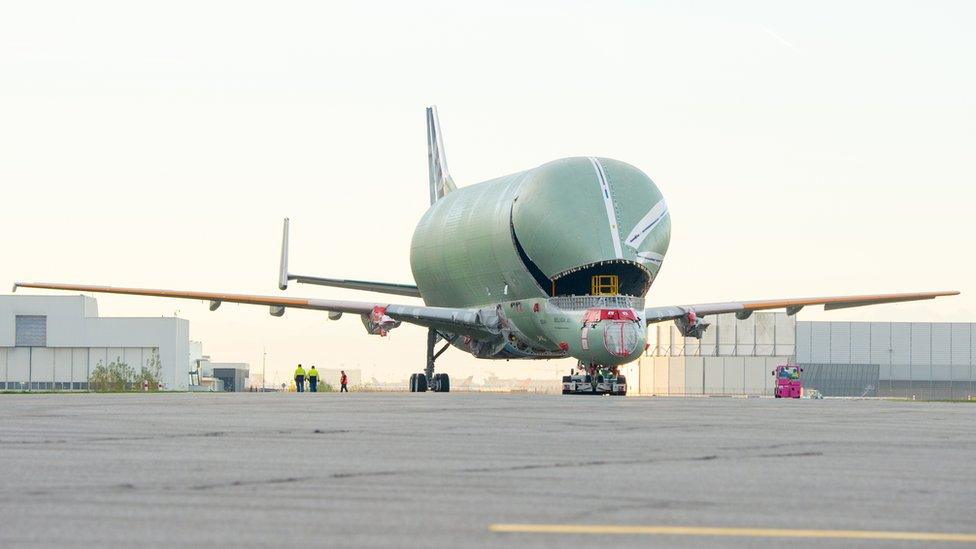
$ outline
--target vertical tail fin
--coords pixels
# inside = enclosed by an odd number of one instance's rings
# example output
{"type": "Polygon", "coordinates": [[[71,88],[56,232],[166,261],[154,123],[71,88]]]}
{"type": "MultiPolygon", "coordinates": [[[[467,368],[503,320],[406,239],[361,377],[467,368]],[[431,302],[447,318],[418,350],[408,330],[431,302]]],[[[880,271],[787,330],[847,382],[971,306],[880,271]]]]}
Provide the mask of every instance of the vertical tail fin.
{"type": "Polygon", "coordinates": [[[436,107],[432,106],[426,109],[429,174],[430,203],[433,204],[450,192],[457,189],[449,173],[443,146],[440,127],[436,107]]]}
{"type": "Polygon", "coordinates": [[[288,267],[288,255],[289,233],[289,218],[284,218],[282,236],[281,254],[279,272],[279,280],[278,285],[280,290],[287,290],[289,278],[288,267]]]}

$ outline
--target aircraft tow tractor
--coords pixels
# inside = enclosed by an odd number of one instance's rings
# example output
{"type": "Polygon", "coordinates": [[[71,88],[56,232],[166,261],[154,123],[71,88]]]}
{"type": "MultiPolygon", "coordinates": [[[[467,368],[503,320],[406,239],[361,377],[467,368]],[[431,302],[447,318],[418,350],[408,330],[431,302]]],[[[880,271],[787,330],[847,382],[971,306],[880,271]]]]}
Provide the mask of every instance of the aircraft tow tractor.
{"type": "Polygon", "coordinates": [[[591,365],[586,368],[580,367],[571,374],[562,378],[562,394],[580,394],[603,395],[625,396],[627,391],[626,378],[618,372],[616,367],[610,368],[591,365]]]}
{"type": "Polygon", "coordinates": [[[802,382],[800,378],[803,369],[795,365],[779,365],[771,373],[776,379],[776,385],[774,391],[774,398],[792,398],[797,399],[801,398],[802,392],[802,382]]]}

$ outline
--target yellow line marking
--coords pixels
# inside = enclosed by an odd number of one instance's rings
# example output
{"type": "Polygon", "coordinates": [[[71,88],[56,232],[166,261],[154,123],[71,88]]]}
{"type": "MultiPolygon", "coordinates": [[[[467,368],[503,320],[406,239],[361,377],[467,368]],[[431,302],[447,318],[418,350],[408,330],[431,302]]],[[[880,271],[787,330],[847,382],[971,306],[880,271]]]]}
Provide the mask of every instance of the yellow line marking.
{"type": "Polygon", "coordinates": [[[674,526],[628,526],[594,525],[526,524],[493,524],[488,528],[493,532],[551,534],[651,535],[749,537],[770,538],[820,538],[911,541],[976,542],[976,534],[925,532],[852,530],[834,530],[708,527],[674,526]]]}

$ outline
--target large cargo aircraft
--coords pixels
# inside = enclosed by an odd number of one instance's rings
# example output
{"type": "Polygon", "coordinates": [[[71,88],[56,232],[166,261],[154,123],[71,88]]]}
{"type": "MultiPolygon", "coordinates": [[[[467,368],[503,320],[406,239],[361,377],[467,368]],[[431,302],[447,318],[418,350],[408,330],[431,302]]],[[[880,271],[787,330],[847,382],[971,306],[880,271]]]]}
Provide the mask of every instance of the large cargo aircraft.
{"type": "Polygon", "coordinates": [[[805,306],[822,305],[828,310],[885,303],[919,300],[959,294],[953,291],[745,301],[646,307],[644,298],[662,267],[670,240],[670,216],[662,194],[649,176],[627,163],[605,158],[583,157],[559,159],[528,170],[457,189],[448,171],[436,109],[427,108],[427,128],[430,206],[413,232],[410,259],[415,285],[304,276],[288,273],[288,218],[284,223],[278,288],[285,291],[290,281],[420,298],[425,305],[372,302],[48,283],[18,283],[13,286],[206,300],[214,311],[223,301],[268,306],[272,315],[281,316],[286,308],[322,309],[334,321],[344,313],[360,315],[368,333],[382,336],[405,321],[428,328],[426,370],[411,377],[410,391],[449,391],[449,376],[434,372],[436,360],[450,345],[484,359],[548,359],[572,357],[591,372],[600,367],[613,369],[636,359],[645,350],[646,324],[673,320],[686,337],[701,338],[708,325],[705,316],[731,312],[743,320],[757,310],[784,309],[792,316],[805,306]]]}

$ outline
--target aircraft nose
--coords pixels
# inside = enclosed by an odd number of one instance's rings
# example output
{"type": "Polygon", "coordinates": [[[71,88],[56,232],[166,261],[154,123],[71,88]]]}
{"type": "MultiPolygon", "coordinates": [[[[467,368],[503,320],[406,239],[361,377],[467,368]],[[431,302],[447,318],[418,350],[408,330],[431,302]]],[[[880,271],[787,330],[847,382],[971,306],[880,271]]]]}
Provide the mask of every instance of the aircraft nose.
{"type": "Polygon", "coordinates": [[[646,331],[642,322],[633,318],[621,319],[604,318],[593,323],[594,315],[592,311],[584,322],[581,332],[581,345],[574,357],[586,363],[592,363],[607,366],[619,366],[630,362],[639,357],[644,348],[646,340],[646,331]]]}

